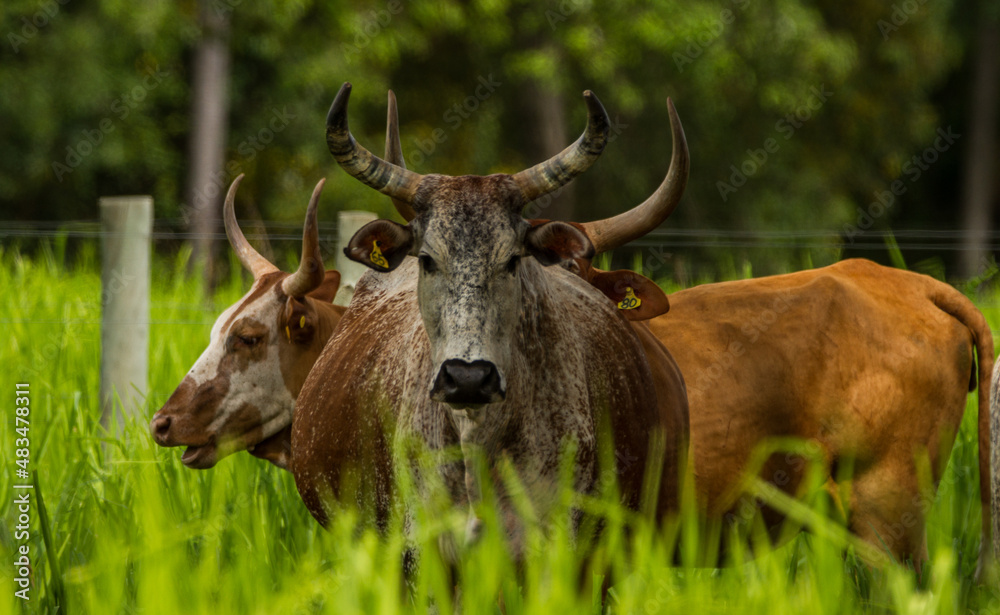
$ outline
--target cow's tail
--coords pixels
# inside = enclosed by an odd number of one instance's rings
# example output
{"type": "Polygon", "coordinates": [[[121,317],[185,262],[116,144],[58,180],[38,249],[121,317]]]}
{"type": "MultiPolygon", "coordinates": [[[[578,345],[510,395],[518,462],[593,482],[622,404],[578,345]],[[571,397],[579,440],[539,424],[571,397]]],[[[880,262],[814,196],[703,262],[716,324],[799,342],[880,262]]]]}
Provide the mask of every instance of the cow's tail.
{"type": "MultiPolygon", "coordinates": [[[[992,333],[983,315],[968,298],[949,286],[947,292],[935,293],[934,302],[938,307],[965,325],[973,336],[977,356],[978,372],[978,425],[979,463],[983,535],[977,576],[983,572],[983,567],[990,553],[990,537],[992,534],[992,552],[994,557],[1000,557],[1000,442],[996,441],[1000,433],[1000,392],[997,380],[1000,376],[1000,371],[993,373],[994,354],[992,333]]],[[[975,388],[976,382],[970,380],[970,391],[975,388]]]]}

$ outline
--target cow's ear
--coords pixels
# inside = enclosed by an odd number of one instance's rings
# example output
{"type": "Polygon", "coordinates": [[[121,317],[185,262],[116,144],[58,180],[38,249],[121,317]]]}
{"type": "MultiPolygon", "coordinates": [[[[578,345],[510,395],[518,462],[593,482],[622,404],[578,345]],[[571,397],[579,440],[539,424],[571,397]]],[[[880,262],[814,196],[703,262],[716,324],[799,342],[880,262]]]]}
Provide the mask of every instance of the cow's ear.
{"type": "Polygon", "coordinates": [[[614,302],[616,306],[628,320],[638,321],[647,320],[666,313],[669,309],[669,301],[665,293],[651,280],[637,273],[627,270],[621,270],[609,272],[594,270],[589,282],[614,302]]]}
{"type": "Polygon", "coordinates": [[[317,317],[313,308],[308,302],[301,298],[288,297],[283,314],[282,333],[293,344],[309,344],[314,338],[317,317]]]}
{"type": "Polygon", "coordinates": [[[338,291],[341,280],[341,276],[337,270],[326,270],[322,284],[317,288],[306,295],[323,302],[332,302],[338,291]]]}
{"type": "Polygon", "coordinates": [[[344,252],[346,256],[352,260],[363,264],[377,271],[386,272],[396,268],[410,251],[414,241],[413,233],[409,227],[389,220],[375,220],[365,225],[354,234],[344,252]]]}
{"type": "Polygon", "coordinates": [[[584,232],[567,223],[556,221],[539,224],[529,229],[526,233],[524,243],[526,250],[541,263],[546,266],[556,264],[568,259],[576,259],[580,258],[589,259],[593,257],[594,251],[592,243],[584,232]]]}

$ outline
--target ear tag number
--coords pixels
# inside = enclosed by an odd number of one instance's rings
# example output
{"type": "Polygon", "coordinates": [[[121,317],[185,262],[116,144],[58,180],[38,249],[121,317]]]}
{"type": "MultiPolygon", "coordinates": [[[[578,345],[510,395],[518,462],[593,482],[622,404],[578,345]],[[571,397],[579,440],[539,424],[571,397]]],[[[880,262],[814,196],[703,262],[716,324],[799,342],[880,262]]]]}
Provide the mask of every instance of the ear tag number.
{"type": "Polygon", "coordinates": [[[620,310],[629,310],[639,308],[641,305],[641,300],[635,295],[632,287],[626,287],[626,295],[624,299],[616,305],[620,310]]]}
{"type": "Polygon", "coordinates": [[[388,268],[388,263],[382,254],[380,249],[378,240],[373,240],[373,247],[372,251],[370,255],[370,261],[376,265],[383,268],[388,268]]]}

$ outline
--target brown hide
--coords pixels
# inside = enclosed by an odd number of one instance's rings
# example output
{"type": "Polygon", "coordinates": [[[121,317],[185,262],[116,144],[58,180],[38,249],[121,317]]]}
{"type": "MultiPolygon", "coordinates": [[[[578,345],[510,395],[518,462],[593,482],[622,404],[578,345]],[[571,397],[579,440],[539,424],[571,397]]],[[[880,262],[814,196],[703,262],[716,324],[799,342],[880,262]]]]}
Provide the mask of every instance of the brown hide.
{"type": "MultiPolygon", "coordinates": [[[[680,367],[670,352],[653,333],[646,322],[632,322],[631,326],[637,337],[648,360],[662,421],[667,434],[690,434],[689,407],[685,383],[680,367]]],[[[660,484],[658,513],[660,517],[675,510],[681,486],[679,479],[683,476],[688,466],[689,442],[684,438],[673,437],[666,440],[664,451],[664,461],[660,484]]]]}
{"type": "MultiPolygon", "coordinates": [[[[367,273],[358,283],[351,304],[341,320],[339,329],[314,366],[298,398],[292,428],[293,472],[300,495],[313,516],[324,526],[329,522],[332,502],[355,503],[381,526],[388,517],[392,491],[392,444],[401,416],[407,414],[397,388],[409,370],[401,369],[386,375],[385,368],[396,366],[399,356],[406,357],[409,348],[428,344],[413,293],[379,293],[373,298],[369,289],[383,282],[367,273]]],[[[457,445],[458,439],[444,409],[438,405],[414,429],[421,432],[429,449],[438,449],[457,445]]],[[[444,479],[452,491],[464,486],[462,468],[443,468],[444,479]]],[[[410,369],[430,368],[425,352],[424,363],[410,369]]]]}
{"type": "MultiPolygon", "coordinates": [[[[978,349],[980,393],[980,448],[989,451],[985,402],[993,356],[992,336],[981,314],[956,290],[929,277],[850,259],[826,268],[766,278],[704,285],[670,295],[671,312],[649,322],[650,330],[669,348],[685,376],[690,406],[691,435],[697,495],[707,513],[734,521],[747,520],[748,502],[739,502],[739,480],[755,447],[770,438],[791,436],[812,441],[831,468],[829,490],[836,495],[837,468],[853,463],[849,528],[882,550],[884,542],[899,561],[925,559],[924,514],[933,495],[920,493],[915,455],[929,454],[935,486],[941,475],[965,408],[967,393],[977,380],[975,362],[978,349]]],[[[793,494],[807,467],[802,458],[778,453],[769,459],[760,477],[793,494]]],[[[984,497],[988,496],[988,467],[982,454],[980,468],[984,497]]],[[[765,521],[773,528],[781,519],[773,510],[764,509],[765,521]]]]}

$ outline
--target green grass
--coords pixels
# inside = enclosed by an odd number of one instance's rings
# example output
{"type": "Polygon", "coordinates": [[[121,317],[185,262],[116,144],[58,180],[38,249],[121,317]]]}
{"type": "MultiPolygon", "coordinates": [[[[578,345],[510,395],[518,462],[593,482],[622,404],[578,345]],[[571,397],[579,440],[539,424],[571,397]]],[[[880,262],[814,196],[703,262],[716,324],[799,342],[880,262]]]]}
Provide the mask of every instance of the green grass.
{"type": "MultiPolygon", "coordinates": [[[[13,414],[8,412],[0,430],[0,520],[0,612],[121,613],[452,613],[456,597],[437,549],[439,536],[463,526],[463,514],[431,504],[418,509],[411,539],[420,548],[419,572],[405,585],[400,566],[406,545],[398,518],[385,537],[358,527],[350,509],[338,514],[329,532],[319,528],[302,505],[290,475],[243,453],[227,458],[211,471],[191,471],[179,464],[180,450],[156,448],[145,430],[148,418],[170,393],[204,347],[213,317],[245,292],[244,281],[234,276],[210,301],[202,298],[198,281],[186,278],[179,263],[157,262],[153,296],[148,404],[140,418],[126,425],[122,438],[111,438],[99,427],[98,380],[100,324],[100,284],[94,250],[83,252],[69,271],[50,250],[30,259],[8,251],[0,256],[0,320],[7,332],[0,346],[1,386],[11,409],[15,381],[31,383],[31,461],[46,511],[47,539],[37,498],[33,503],[30,541],[33,583],[29,604],[14,598],[14,509],[13,414]]],[[[972,584],[981,527],[978,500],[974,396],[929,519],[930,565],[921,579],[905,566],[893,565],[874,571],[856,562],[850,545],[829,521],[819,520],[817,535],[801,535],[773,551],[764,541],[750,539],[758,559],[721,569],[670,566],[673,545],[680,544],[684,562],[712,535],[691,523],[659,529],[640,520],[625,532],[620,521],[629,515],[597,500],[583,505],[602,510],[610,520],[587,561],[557,524],[548,537],[533,527],[528,536],[528,555],[520,576],[506,554],[490,509],[480,511],[487,525],[483,541],[461,552],[459,598],[463,613],[498,613],[497,598],[503,593],[507,613],[601,613],[598,573],[612,575],[605,611],[626,614],[730,612],[803,613],[877,612],[948,613],[1000,610],[1000,584],[995,572],[986,586],[972,584]]],[[[797,518],[809,519],[813,511],[798,504],[797,518]]],[[[995,326],[1000,316],[992,307],[983,310],[995,326]]],[[[998,296],[984,298],[983,305],[996,305],[998,296]]]]}

